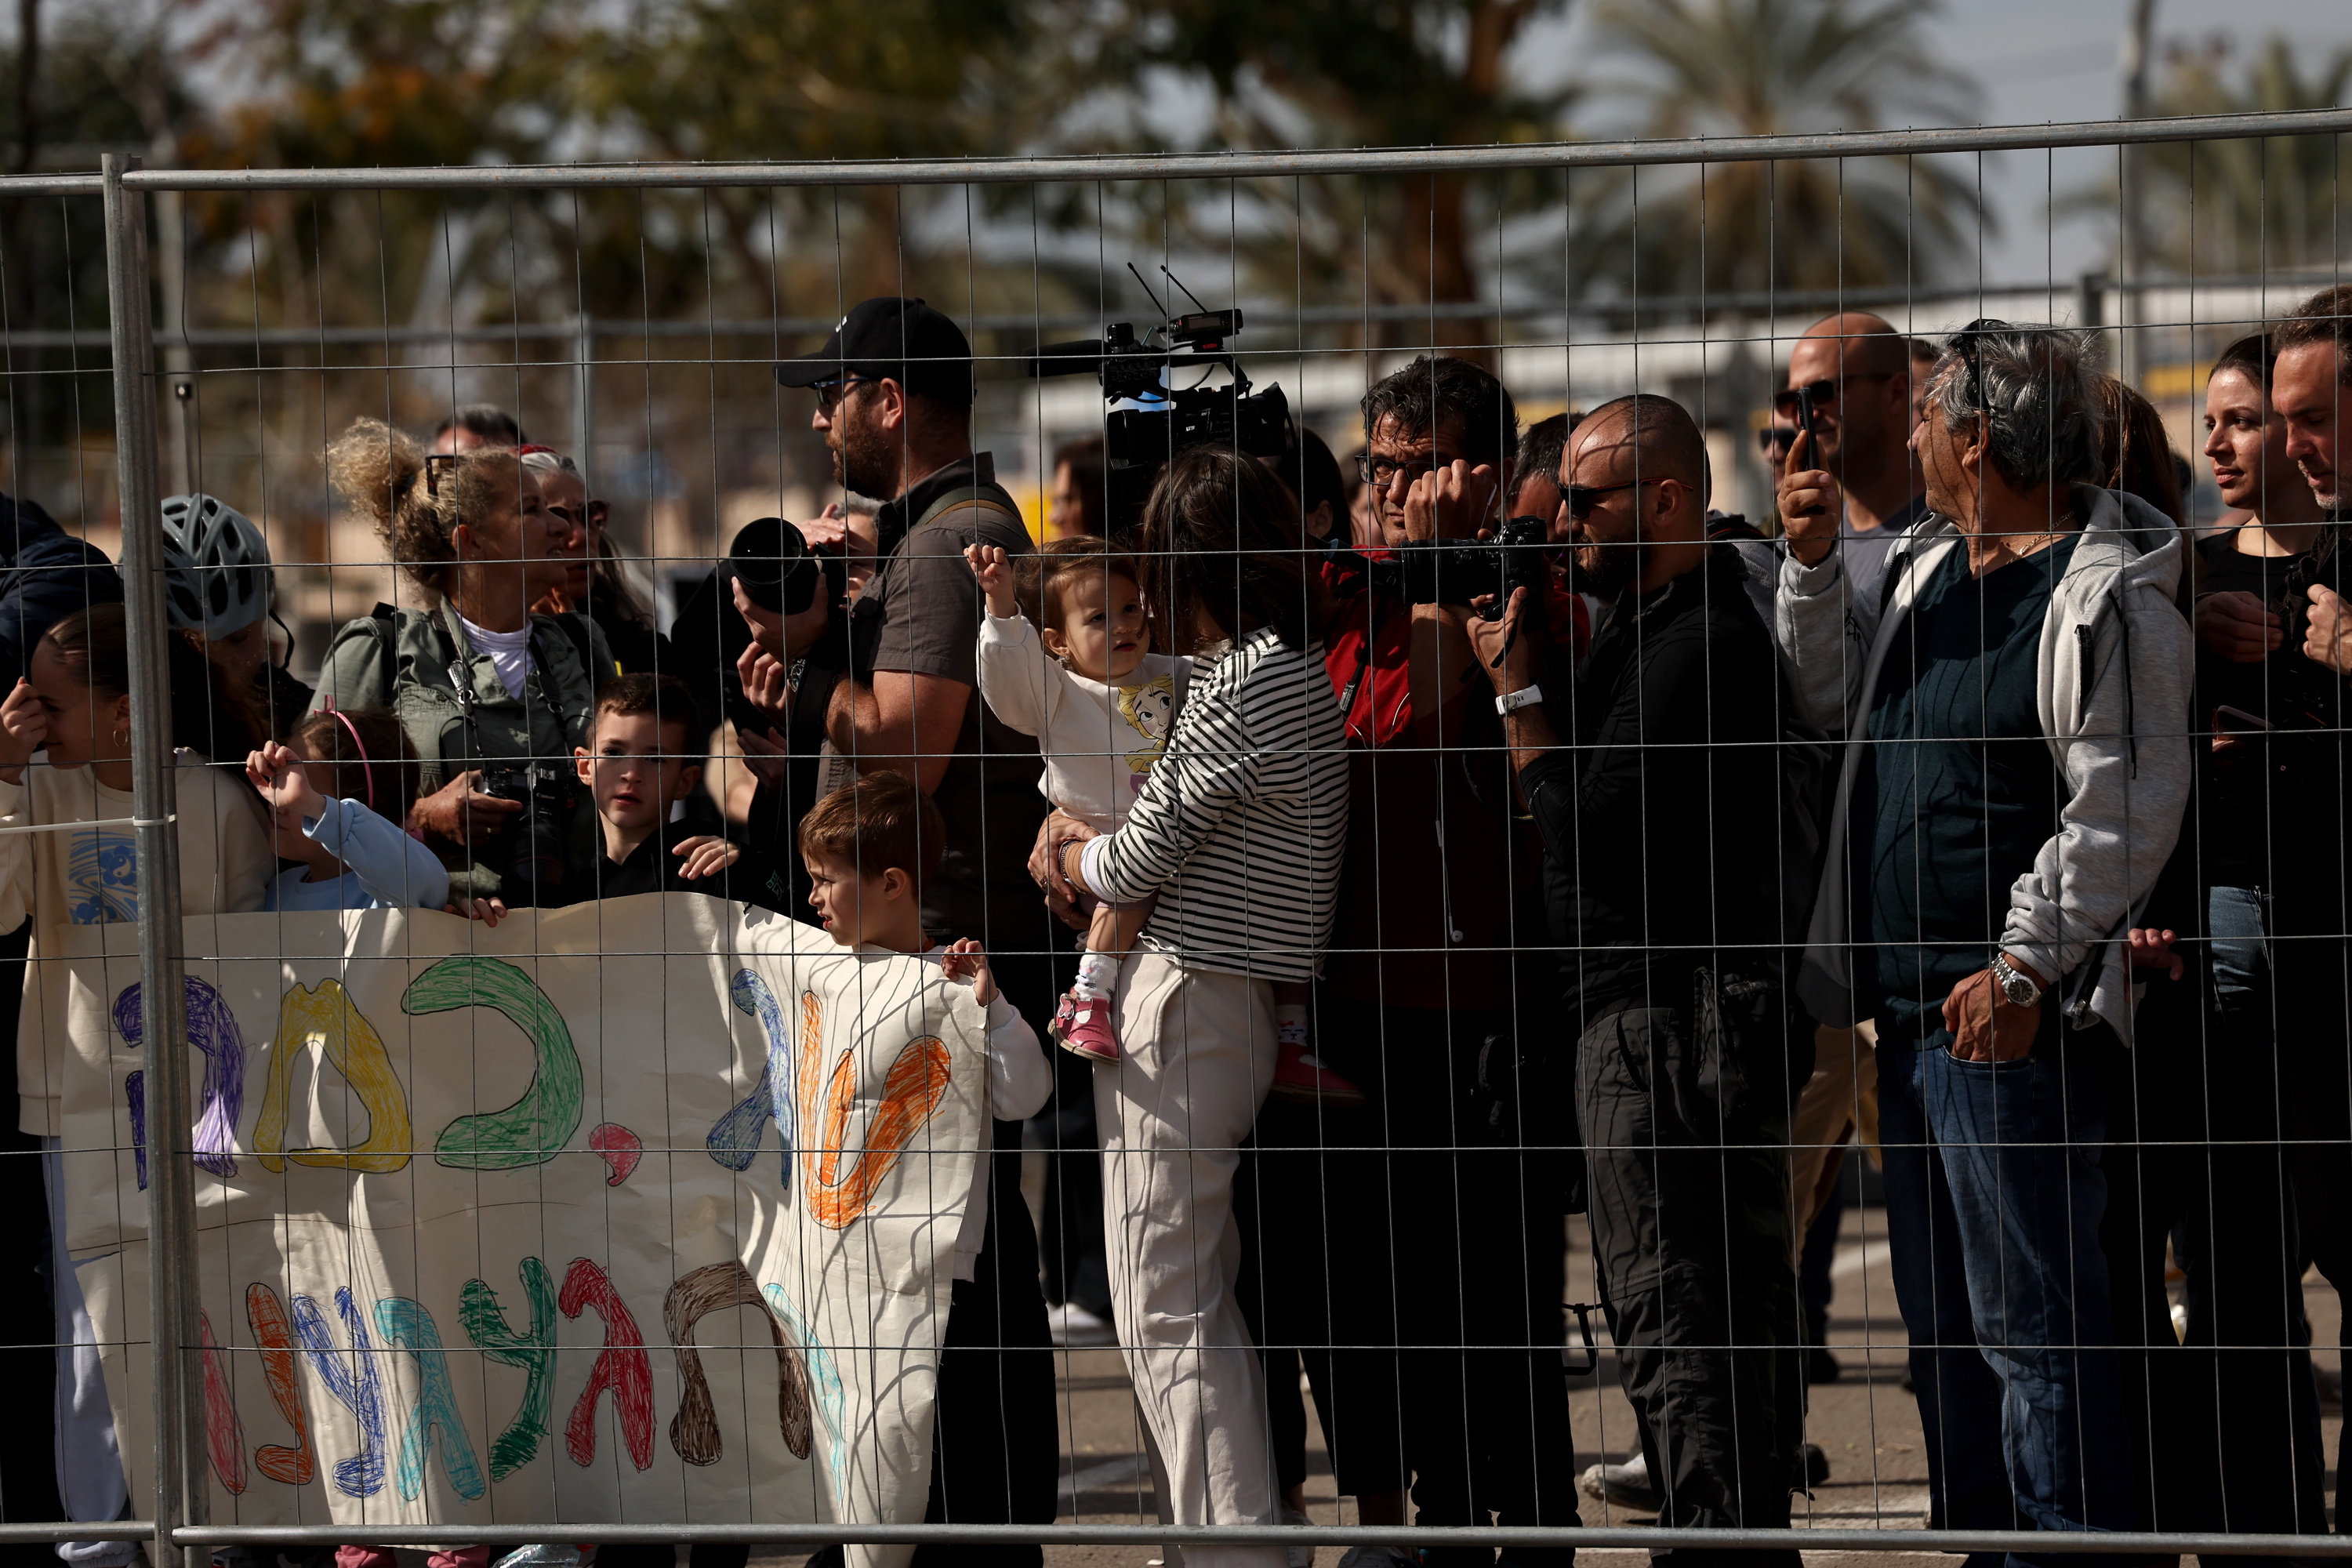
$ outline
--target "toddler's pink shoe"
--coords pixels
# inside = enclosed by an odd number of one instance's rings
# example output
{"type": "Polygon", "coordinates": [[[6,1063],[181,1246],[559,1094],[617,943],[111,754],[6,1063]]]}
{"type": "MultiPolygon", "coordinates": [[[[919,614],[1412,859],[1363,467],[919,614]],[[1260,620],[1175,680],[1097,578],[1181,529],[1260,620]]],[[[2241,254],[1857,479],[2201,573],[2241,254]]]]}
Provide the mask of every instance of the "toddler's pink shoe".
{"type": "Polygon", "coordinates": [[[1096,1061],[1115,1062],[1118,1059],[1118,1048],[1111,1019],[1112,1003],[1111,998],[1081,996],[1075,988],[1062,996],[1049,1030],[1065,1049],[1096,1061]]]}
{"type": "Polygon", "coordinates": [[[1337,1108],[1353,1108],[1364,1104],[1365,1095],[1356,1085],[1326,1066],[1303,1042],[1286,1042],[1278,1045],[1277,1062],[1269,1091],[1273,1096],[1297,1102],[1319,1103],[1337,1108]]]}

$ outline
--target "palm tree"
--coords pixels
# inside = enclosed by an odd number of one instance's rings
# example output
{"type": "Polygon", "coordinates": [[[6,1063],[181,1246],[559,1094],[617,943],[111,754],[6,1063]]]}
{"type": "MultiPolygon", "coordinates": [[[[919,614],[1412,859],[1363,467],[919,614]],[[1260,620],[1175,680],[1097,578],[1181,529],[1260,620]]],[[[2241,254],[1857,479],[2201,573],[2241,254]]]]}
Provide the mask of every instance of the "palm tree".
{"type": "MultiPolygon", "coordinates": [[[[1206,89],[1215,108],[1207,144],[1219,147],[1458,146],[1560,137],[1574,89],[1531,89],[1511,79],[1509,52],[1532,23],[1564,14],[1570,0],[1075,0],[1066,33],[1071,79],[1138,87],[1170,74],[1206,89]]],[[[1150,191],[1133,210],[1139,234],[1212,254],[1230,251],[1234,271],[1275,296],[1405,306],[1477,300],[1492,268],[1492,248],[1481,239],[1496,209],[1534,190],[1529,181],[1443,174],[1405,177],[1214,182],[1150,191]]],[[[1435,342],[1473,342],[1492,331],[1467,321],[1440,321],[1435,342]]],[[[1432,329],[1415,325],[1399,331],[1416,342],[1432,329]]]]}
{"type": "MultiPolygon", "coordinates": [[[[2341,186],[2344,170],[2336,136],[2300,137],[2153,145],[2146,149],[2152,261],[2187,273],[2224,275],[2333,265],[2345,256],[2347,233],[2341,186]]],[[[2151,112],[2165,116],[2305,110],[2336,106],[2352,85],[2352,48],[2339,49],[2304,78],[2288,38],[2273,35],[2235,84],[2225,79],[2226,39],[2200,51],[2174,50],[2151,112]]]]}
{"type": "MultiPolygon", "coordinates": [[[[1572,258],[1587,285],[1638,286],[1643,293],[1812,289],[1892,283],[1941,273],[1990,221],[1973,182],[1935,159],[1881,157],[1615,172],[1570,182],[1580,220],[1572,258]]],[[[1603,0],[1595,16],[1602,58],[1632,66],[1635,85],[1610,90],[1634,102],[1641,135],[1665,138],[1817,132],[1966,120],[1973,86],[1931,59],[1918,30],[1934,0],[1603,0]]]]}

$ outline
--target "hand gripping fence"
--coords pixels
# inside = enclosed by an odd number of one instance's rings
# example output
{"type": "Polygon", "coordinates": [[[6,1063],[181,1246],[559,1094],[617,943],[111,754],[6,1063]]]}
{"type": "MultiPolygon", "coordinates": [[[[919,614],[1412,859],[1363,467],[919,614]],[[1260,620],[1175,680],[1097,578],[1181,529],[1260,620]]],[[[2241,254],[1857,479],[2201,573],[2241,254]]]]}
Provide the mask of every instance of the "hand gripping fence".
{"type": "MultiPolygon", "coordinates": [[[[150,170],[135,157],[107,153],[101,174],[0,178],[0,196],[100,199],[104,227],[108,332],[36,327],[4,335],[23,349],[105,350],[110,361],[131,709],[132,814],[120,821],[135,837],[140,1043],[147,1146],[141,1152],[153,1282],[147,1306],[153,1367],[152,1493],[131,1497],[133,1517],[103,1523],[0,1523],[0,1542],[134,1541],[185,1552],[191,1568],[216,1547],[274,1551],[343,1542],[362,1528],[372,1543],[448,1548],[595,1540],[602,1545],[730,1544],[809,1549],[826,1544],[1275,1547],[1735,1549],[1869,1552],[2031,1552],[2052,1549],[2048,1533],[2026,1528],[1845,1528],[1818,1512],[1799,1529],[1703,1529],[1605,1522],[1580,1526],[1180,1525],[1153,1521],[1009,1524],[600,1524],[560,1521],[271,1526],[210,1520],[206,1373],[215,1325],[203,1319],[198,1296],[198,1170],[207,1154],[194,1131],[199,1063],[191,1059],[180,857],[169,664],[165,541],[158,523],[167,446],[158,410],[171,407],[151,308],[150,199],[285,193],[467,193],[883,189],[919,186],[1071,186],[1391,177],[1476,177],[2018,152],[2248,142],[2352,133],[2352,110],[2160,121],[1718,139],[1353,151],[781,163],[681,163],[393,169],[150,170]]],[[[753,321],[599,321],[580,311],[561,321],[441,327],[225,328],[166,320],[163,341],[182,365],[197,351],[490,342],[551,343],[583,386],[572,444],[594,466],[593,375],[600,339],[682,342],[749,339],[758,358],[763,340],[830,331],[837,311],[753,321]]],[[[1643,311],[1774,310],[1978,298],[1982,287],[1784,289],[1765,296],[1645,293],[1565,317],[1631,327],[1638,355],[1643,311]]],[[[2352,1557],[2352,1535],[2093,1531],[2067,1534],[2068,1552],[2352,1557]]],[[[1306,305],[1285,325],[1374,328],[1541,314],[1486,304],[1306,305]]],[[[2148,326],[2165,285],[2136,277],[2082,283],[2083,321],[2091,325],[2112,291],[2128,326],[2148,326]]],[[[1098,328],[1103,311],[968,312],[973,331],[1098,328]]],[[[1580,1428],[1578,1458],[1619,1458],[1627,1439],[1612,1430],[1600,1454],[1580,1428]]],[[[1583,1346],[1592,1347],[1591,1306],[1578,1305],[1583,1346]]],[[[1862,1270],[1885,1251],[1874,1242],[1855,1255],[1862,1270]]],[[[1587,1355],[1586,1373],[1614,1360],[1605,1347],[1587,1355]]],[[[1064,1482],[1087,1458],[1063,1454],[1064,1482]]],[[[843,281],[844,306],[861,290],[843,281]]]]}

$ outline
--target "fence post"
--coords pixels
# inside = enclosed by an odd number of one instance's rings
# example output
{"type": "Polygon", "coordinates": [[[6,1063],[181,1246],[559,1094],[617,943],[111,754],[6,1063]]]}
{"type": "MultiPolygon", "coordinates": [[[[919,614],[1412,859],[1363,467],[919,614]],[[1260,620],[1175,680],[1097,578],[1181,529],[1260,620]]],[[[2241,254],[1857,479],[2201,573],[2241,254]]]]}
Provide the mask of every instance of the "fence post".
{"type": "Polygon", "coordinates": [[[144,197],[123,187],[122,175],[140,165],[136,156],[109,153],[102,165],[109,305],[130,677],[141,988],[149,1150],[149,1262],[153,1402],[153,1502],[157,1568],[173,1563],[172,1532],[178,1524],[205,1522],[206,1489],[189,1468],[202,1448],[191,1440],[202,1418],[201,1362],[186,1353],[199,1337],[194,1259],[194,1197],[167,638],[144,197]]]}

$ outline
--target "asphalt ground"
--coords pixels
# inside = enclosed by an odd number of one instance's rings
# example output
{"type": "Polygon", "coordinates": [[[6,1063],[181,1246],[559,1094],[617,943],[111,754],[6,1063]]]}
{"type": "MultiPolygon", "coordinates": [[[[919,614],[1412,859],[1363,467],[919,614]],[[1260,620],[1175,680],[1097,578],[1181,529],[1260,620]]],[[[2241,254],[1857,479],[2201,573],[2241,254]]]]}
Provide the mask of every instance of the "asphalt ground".
{"type": "MultiPolygon", "coordinates": [[[[1834,1292],[1828,1337],[1843,1371],[1838,1382],[1811,1388],[1807,1435],[1829,1455],[1831,1475],[1809,1498],[1795,1498],[1796,1524],[1843,1528],[1924,1528],[1927,1522],[1926,1458],[1916,1404],[1903,1386],[1906,1337],[1894,1296],[1881,1208],[1847,1209],[1832,1268],[1834,1292]]],[[[1064,1455],[1063,1521],[1139,1522],[1157,1518],[1130,1384],[1116,1350],[1087,1349],[1056,1353],[1064,1455]]],[[[1620,1390],[1603,1325],[1595,1318],[1601,1354],[1597,1371],[1570,1384],[1578,1468],[1635,1452],[1631,1408],[1620,1390]]],[[[1359,1523],[1351,1500],[1339,1499],[1309,1402],[1307,1510],[1317,1523],[1359,1523]]],[[[1171,1568],[1158,1547],[1046,1547],[1045,1568],[1171,1568]]],[[[2318,1366],[2342,1375],[2336,1293],[2314,1274],[2305,1284],[2318,1366]]],[[[1816,1568],[1944,1568],[1954,1561],[1932,1553],[1809,1552],[1816,1568]]],[[[1570,1300],[1594,1300],[1589,1248],[1580,1219],[1568,1226],[1570,1300]]],[[[1580,1552],[1585,1568],[1646,1568],[1647,1554],[1632,1549],[1580,1552]]],[[[1580,1499],[1586,1523],[1640,1524],[1649,1521],[1580,1499]]],[[[2326,1452],[2333,1457],[2344,1416],[2340,1403],[2324,1404],[2326,1452]]],[[[793,1568],[805,1552],[758,1551],[751,1561],[759,1568],[793,1568]]],[[[1318,1552],[1316,1568],[1336,1568],[1342,1551],[1328,1546],[1318,1552]]],[[[2332,1507],[2336,1477],[2326,1476],[2332,1507]]]]}

